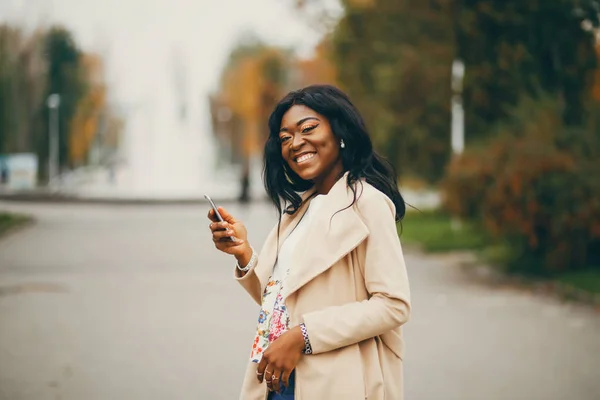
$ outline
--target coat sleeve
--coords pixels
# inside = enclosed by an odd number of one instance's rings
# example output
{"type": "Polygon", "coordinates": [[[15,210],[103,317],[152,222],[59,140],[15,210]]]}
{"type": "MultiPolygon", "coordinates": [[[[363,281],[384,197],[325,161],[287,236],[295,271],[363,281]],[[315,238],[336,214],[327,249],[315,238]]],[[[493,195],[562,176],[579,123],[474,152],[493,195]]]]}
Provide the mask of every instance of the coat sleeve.
{"type": "Polygon", "coordinates": [[[271,231],[268,236],[255,264],[251,268],[242,278],[241,271],[238,270],[237,265],[234,268],[234,279],[239,282],[257,304],[262,305],[262,294],[260,281],[255,271],[256,267],[260,264],[261,255],[267,243],[272,242],[277,234],[278,225],[276,225],[271,231]]]}
{"type": "Polygon", "coordinates": [[[237,267],[237,264],[234,268],[234,279],[239,282],[257,304],[261,305],[262,300],[261,291],[261,287],[260,282],[255,272],[255,269],[258,264],[258,259],[252,268],[243,276],[237,267]]]}
{"type": "Polygon", "coordinates": [[[358,258],[364,261],[364,282],[369,295],[368,300],[330,307],[320,310],[307,313],[302,316],[314,355],[353,344],[385,333],[407,322],[410,312],[410,291],[405,263],[395,223],[395,210],[393,204],[386,196],[378,192],[369,194],[368,198],[362,198],[358,205],[359,211],[370,233],[364,244],[364,256],[358,258]]]}

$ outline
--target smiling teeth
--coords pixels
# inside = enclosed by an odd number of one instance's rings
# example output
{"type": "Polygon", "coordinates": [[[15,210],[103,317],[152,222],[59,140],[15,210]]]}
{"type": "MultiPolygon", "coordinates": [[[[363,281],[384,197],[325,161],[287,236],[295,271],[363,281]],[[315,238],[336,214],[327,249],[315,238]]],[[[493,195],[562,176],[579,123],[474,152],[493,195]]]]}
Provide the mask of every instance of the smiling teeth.
{"type": "Polygon", "coordinates": [[[314,153],[309,153],[311,154],[306,154],[301,156],[297,158],[296,162],[299,163],[300,163],[307,160],[312,158],[314,155],[314,153]]]}

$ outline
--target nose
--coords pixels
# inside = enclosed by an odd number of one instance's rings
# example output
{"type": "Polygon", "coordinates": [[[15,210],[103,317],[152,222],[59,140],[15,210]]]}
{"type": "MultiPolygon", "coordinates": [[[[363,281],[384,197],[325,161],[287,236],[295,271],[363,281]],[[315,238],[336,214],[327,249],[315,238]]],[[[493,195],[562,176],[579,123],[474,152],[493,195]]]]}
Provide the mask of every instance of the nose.
{"type": "Polygon", "coordinates": [[[291,149],[295,151],[300,149],[301,147],[304,143],[304,139],[303,135],[299,134],[297,134],[293,136],[291,145],[291,149]]]}

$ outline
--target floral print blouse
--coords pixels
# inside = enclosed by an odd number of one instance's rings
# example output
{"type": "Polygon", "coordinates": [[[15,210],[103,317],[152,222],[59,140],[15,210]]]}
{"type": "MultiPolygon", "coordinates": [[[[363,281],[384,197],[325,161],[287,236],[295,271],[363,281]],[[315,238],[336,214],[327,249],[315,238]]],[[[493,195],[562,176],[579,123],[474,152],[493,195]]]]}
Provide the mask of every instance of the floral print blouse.
{"type": "Polygon", "coordinates": [[[308,208],[296,227],[288,236],[282,244],[277,261],[274,267],[273,272],[266,286],[262,297],[261,308],[258,319],[258,323],[257,332],[253,344],[251,354],[251,360],[256,363],[260,362],[263,353],[267,348],[269,344],[278,338],[289,329],[290,318],[283,298],[281,294],[287,276],[293,263],[293,250],[298,244],[305,233],[308,226],[317,209],[324,197],[322,194],[313,198],[310,203],[308,208]]]}
{"type": "Polygon", "coordinates": [[[258,320],[258,327],[252,349],[251,357],[252,361],[258,363],[269,344],[282,335],[289,328],[289,316],[285,304],[281,295],[282,286],[282,281],[270,279],[266,286],[262,300],[262,305],[258,320]]]}

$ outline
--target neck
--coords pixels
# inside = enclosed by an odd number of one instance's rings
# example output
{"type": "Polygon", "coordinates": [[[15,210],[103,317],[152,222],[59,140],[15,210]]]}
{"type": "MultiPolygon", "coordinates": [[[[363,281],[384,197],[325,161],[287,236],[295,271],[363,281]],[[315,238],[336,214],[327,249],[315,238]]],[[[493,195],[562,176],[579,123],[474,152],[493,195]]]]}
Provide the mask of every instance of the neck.
{"type": "Polygon", "coordinates": [[[334,165],[329,172],[328,172],[322,177],[318,178],[314,180],[315,185],[316,193],[326,195],[331,189],[343,173],[343,167],[341,162],[334,165]]]}

